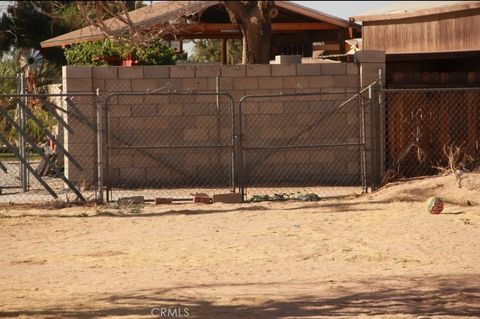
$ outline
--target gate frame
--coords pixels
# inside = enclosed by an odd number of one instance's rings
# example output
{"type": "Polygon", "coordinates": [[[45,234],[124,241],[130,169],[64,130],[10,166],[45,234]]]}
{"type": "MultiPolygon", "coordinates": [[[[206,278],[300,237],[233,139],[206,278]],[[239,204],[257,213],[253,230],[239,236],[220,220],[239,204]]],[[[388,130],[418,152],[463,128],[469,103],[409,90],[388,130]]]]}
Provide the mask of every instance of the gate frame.
{"type": "MultiPolygon", "coordinates": [[[[102,161],[105,163],[104,168],[102,182],[102,189],[105,189],[106,194],[105,201],[110,203],[111,199],[110,195],[112,191],[109,178],[111,143],[111,139],[109,125],[109,102],[113,97],[120,96],[207,96],[217,96],[217,108],[219,104],[219,97],[224,96],[229,100],[228,104],[230,116],[230,144],[226,145],[202,146],[203,145],[187,146],[180,145],[178,146],[156,146],[153,148],[176,149],[194,149],[203,148],[226,149],[230,150],[231,163],[230,176],[230,192],[235,193],[237,189],[235,181],[236,172],[235,139],[235,105],[234,100],[231,94],[224,92],[203,92],[181,91],[170,91],[170,85],[150,91],[130,92],[119,92],[111,93],[105,98],[102,117],[103,117],[102,132],[105,132],[105,137],[98,137],[106,142],[99,148],[99,156],[102,151],[102,161]],[[168,92],[158,92],[163,89],[168,89],[168,92]]],[[[123,147],[130,150],[136,147],[123,147]]]]}
{"type": "MultiPolygon", "coordinates": [[[[335,107],[335,112],[356,99],[358,99],[359,109],[359,114],[357,120],[359,127],[359,143],[324,144],[299,146],[294,145],[290,146],[264,147],[257,147],[247,148],[243,146],[244,128],[243,105],[248,99],[259,98],[268,98],[314,96],[319,96],[331,94],[340,94],[334,92],[330,93],[322,92],[275,94],[246,95],[241,98],[239,104],[239,132],[236,136],[238,147],[239,182],[243,201],[246,197],[246,188],[245,177],[246,179],[244,156],[246,150],[261,149],[313,149],[319,149],[327,147],[333,147],[356,146],[360,147],[360,177],[362,192],[367,193],[367,165],[365,160],[366,156],[366,144],[365,107],[365,103],[362,102],[362,93],[368,90],[370,93],[372,87],[379,82],[376,81],[359,91],[346,91],[340,93],[355,94],[335,107]]],[[[369,95],[369,106],[371,97],[369,95]]]]}

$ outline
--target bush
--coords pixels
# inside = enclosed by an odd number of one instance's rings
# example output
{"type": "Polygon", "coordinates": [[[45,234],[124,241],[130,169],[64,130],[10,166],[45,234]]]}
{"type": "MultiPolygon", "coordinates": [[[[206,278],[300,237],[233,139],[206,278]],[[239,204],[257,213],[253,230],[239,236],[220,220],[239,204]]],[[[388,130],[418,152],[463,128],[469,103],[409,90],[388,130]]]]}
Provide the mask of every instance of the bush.
{"type": "Polygon", "coordinates": [[[107,39],[106,40],[91,42],[85,42],[77,44],[73,44],[68,48],[63,51],[68,65],[87,65],[96,66],[109,64],[109,59],[115,59],[120,60],[123,56],[122,47],[114,43],[107,39]]]}
{"type": "Polygon", "coordinates": [[[174,64],[176,59],[175,52],[161,41],[154,42],[149,45],[139,45],[131,46],[127,44],[116,43],[106,38],[105,40],[92,42],[86,42],[72,45],[64,51],[65,56],[68,65],[89,65],[93,66],[106,65],[119,65],[120,61],[130,56],[135,60],[137,60],[139,65],[165,65],[174,64]]]}
{"type": "Polygon", "coordinates": [[[176,58],[174,51],[170,48],[160,41],[158,41],[148,46],[137,46],[133,53],[134,57],[138,60],[138,65],[170,65],[175,64],[176,58]]]}

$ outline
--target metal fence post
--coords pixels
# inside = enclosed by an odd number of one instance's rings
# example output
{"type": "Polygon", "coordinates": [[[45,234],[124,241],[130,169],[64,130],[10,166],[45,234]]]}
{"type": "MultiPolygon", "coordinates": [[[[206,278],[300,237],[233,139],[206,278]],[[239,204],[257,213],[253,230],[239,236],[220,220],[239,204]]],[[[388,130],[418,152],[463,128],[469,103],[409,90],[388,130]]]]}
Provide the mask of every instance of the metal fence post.
{"type": "Polygon", "coordinates": [[[232,166],[234,166],[236,171],[234,175],[234,179],[235,179],[240,191],[241,196],[243,202],[246,198],[245,189],[245,176],[243,147],[242,142],[243,144],[243,130],[244,132],[243,126],[242,109],[243,103],[245,96],[240,99],[238,110],[238,131],[234,132],[234,150],[236,154],[234,157],[236,163],[232,166]]]}
{"type": "Polygon", "coordinates": [[[377,168],[378,170],[377,164],[377,129],[376,125],[377,121],[377,102],[372,93],[372,89],[370,86],[369,91],[369,105],[370,119],[369,123],[370,129],[370,184],[371,190],[375,190],[377,187],[377,168]]]}
{"type": "MultiPolygon", "coordinates": [[[[359,92],[358,97],[359,110],[360,134],[360,142],[362,145],[360,148],[360,154],[361,176],[362,190],[365,194],[368,190],[367,174],[366,151],[366,135],[365,112],[365,104],[361,94],[359,92]]],[[[370,94],[371,87],[369,90],[369,99],[371,92],[370,94]]]]}
{"type": "Polygon", "coordinates": [[[95,100],[97,116],[97,164],[98,170],[97,175],[98,195],[98,199],[100,203],[104,203],[104,139],[103,110],[101,100],[100,90],[97,88],[96,93],[95,100]]]}
{"type": "MultiPolygon", "coordinates": [[[[22,186],[23,192],[28,192],[28,179],[27,181],[28,174],[26,166],[21,161],[20,165],[19,176],[22,186]]],[[[19,154],[26,160],[26,143],[23,134],[20,132],[18,132],[18,136],[19,154]]],[[[26,119],[25,118],[25,113],[18,103],[17,104],[18,124],[21,130],[25,130],[26,119]]],[[[21,95],[25,94],[24,81],[24,73],[17,73],[17,94],[21,94],[21,95]]],[[[25,105],[26,105],[26,101],[23,101],[25,105]]],[[[21,98],[25,100],[25,97],[21,98]]]]}

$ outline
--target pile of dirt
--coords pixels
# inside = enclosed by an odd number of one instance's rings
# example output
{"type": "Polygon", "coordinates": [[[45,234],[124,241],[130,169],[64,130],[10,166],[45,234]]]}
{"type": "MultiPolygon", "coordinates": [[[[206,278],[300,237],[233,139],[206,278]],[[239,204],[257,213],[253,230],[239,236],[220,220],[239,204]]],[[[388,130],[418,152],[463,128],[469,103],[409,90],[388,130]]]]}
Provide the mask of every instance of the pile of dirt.
{"type": "Polygon", "coordinates": [[[411,202],[420,201],[422,202],[432,196],[439,196],[444,202],[454,204],[461,206],[480,206],[480,173],[467,173],[462,176],[461,187],[460,189],[453,175],[415,178],[388,184],[367,197],[371,200],[386,202],[401,202],[406,201],[411,202]]]}

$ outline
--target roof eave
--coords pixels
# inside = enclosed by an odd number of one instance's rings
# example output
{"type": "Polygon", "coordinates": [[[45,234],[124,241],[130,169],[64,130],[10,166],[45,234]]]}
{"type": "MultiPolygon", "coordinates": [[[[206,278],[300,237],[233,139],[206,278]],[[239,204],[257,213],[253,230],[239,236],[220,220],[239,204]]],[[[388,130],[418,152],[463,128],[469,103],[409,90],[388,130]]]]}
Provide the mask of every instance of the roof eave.
{"type": "Polygon", "coordinates": [[[360,24],[352,23],[347,20],[342,19],[325,13],[320,11],[305,7],[301,5],[288,1],[276,1],[275,5],[282,8],[293,11],[306,16],[326,22],[338,27],[343,28],[353,27],[356,28],[361,29],[360,24]]]}

